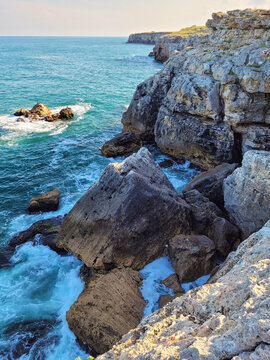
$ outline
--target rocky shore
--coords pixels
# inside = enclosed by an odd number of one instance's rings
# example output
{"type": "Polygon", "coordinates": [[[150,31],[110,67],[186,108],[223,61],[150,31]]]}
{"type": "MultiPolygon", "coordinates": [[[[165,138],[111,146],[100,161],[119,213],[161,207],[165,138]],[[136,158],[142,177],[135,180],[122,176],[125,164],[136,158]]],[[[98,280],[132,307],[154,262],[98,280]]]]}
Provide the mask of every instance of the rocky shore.
{"type": "Polygon", "coordinates": [[[167,34],[170,34],[170,32],[148,32],[144,33],[141,33],[131,34],[128,39],[127,43],[131,43],[148,44],[153,45],[163,36],[167,34]]]}
{"type": "Polygon", "coordinates": [[[108,164],[97,182],[93,184],[65,217],[42,220],[11,240],[10,249],[27,241],[35,241],[38,234],[44,244],[64,255],[69,251],[83,262],[81,276],[85,284],[83,291],[67,313],[68,324],[80,343],[101,360],[131,359],[144,360],[151,359],[257,360],[270,358],[270,318],[269,314],[270,274],[270,98],[270,10],[247,10],[213,14],[213,19],[207,21],[209,33],[185,38],[176,55],[172,54],[162,70],[138,86],[128,110],[122,115],[123,133],[103,145],[102,152],[105,156],[131,155],[122,161],[108,164]],[[141,292],[142,278],[140,271],[143,267],[162,256],[168,256],[175,273],[160,284],[171,289],[173,294],[159,299],[161,308],[142,320],[146,303],[141,292]],[[188,184],[181,194],[174,188],[147,148],[143,147],[143,140],[151,140],[163,151],[177,159],[185,159],[205,170],[188,184]],[[184,293],[184,285],[205,276],[209,279],[207,284],[184,293]]]}

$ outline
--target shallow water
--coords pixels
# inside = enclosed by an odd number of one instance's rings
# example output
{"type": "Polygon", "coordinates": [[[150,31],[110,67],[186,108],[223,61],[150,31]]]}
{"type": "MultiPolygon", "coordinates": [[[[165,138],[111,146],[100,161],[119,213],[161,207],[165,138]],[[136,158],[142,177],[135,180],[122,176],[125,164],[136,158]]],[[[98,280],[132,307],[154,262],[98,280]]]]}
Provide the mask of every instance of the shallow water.
{"type": "MultiPolygon", "coordinates": [[[[104,142],[121,131],[120,116],[131,100],[136,85],[160,69],[160,65],[147,56],[152,47],[144,45],[125,44],[126,38],[33,38],[29,37],[15,38],[0,37],[0,217],[1,221],[0,234],[0,246],[6,245],[12,234],[25,229],[37,220],[67,213],[93,182],[97,180],[104,168],[113,159],[106,159],[100,155],[100,148],[104,142]],[[55,112],[61,107],[70,106],[75,110],[75,119],[71,121],[50,123],[41,121],[31,122],[27,119],[20,122],[12,115],[19,107],[30,108],[37,102],[43,102],[55,112]],[[59,186],[61,197],[59,211],[40,215],[26,215],[26,209],[31,196],[51,190],[59,186]]],[[[72,256],[62,258],[46,247],[26,244],[18,248],[9,266],[0,269],[0,359],[73,359],[77,356],[86,357],[76,344],[74,335],[69,331],[65,318],[65,313],[81,292],[83,285],[78,276],[80,262],[72,256]]],[[[181,191],[197,171],[189,169],[189,163],[177,164],[172,168],[164,170],[176,188],[181,191]]],[[[166,157],[150,146],[155,157],[158,161],[166,157]]]]}

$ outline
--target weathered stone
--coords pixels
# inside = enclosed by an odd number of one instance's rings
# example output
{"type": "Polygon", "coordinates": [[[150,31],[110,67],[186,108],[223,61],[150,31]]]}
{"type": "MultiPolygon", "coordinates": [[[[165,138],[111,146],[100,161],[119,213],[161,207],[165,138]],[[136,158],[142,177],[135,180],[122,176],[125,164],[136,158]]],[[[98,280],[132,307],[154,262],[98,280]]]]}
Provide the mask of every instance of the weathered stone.
{"type": "Polygon", "coordinates": [[[169,34],[169,32],[147,32],[145,33],[137,33],[129,35],[129,37],[127,43],[131,43],[148,44],[155,44],[158,39],[163,36],[167,34],[169,34]]]}
{"type": "Polygon", "coordinates": [[[268,356],[270,341],[270,324],[269,309],[270,287],[270,221],[260,231],[252,235],[239,246],[236,252],[230,254],[220,271],[212,278],[212,282],[190,291],[144,319],[137,328],[131,331],[122,338],[120,342],[107,353],[101,356],[98,360],[132,359],[141,360],[165,360],[188,359],[204,360],[237,359],[237,355],[243,360],[243,353],[254,353],[248,360],[262,360],[264,355],[268,356]]]}
{"type": "Polygon", "coordinates": [[[56,217],[37,221],[26,230],[19,233],[13,236],[9,243],[9,247],[14,248],[27,242],[31,241],[35,244],[41,244],[49,246],[53,250],[59,253],[63,253],[65,251],[56,246],[56,237],[60,230],[63,222],[63,216],[58,216],[56,217]]]}
{"type": "Polygon", "coordinates": [[[57,188],[53,190],[48,192],[41,195],[38,195],[32,198],[28,207],[28,211],[31,213],[36,212],[44,212],[55,211],[58,209],[59,203],[59,189],[57,188]]]}
{"type": "Polygon", "coordinates": [[[176,234],[187,233],[189,229],[190,208],[173,187],[166,176],[155,162],[147,149],[143,148],[120,163],[113,163],[107,166],[98,182],[94,184],[78,202],[66,217],[58,238],[58,246],[62,247],[84,261],[87,266],[99,269],[109,269],[115,267],[131,267],[139,270],[149,262],[162,254],[166,242],[176,234]]]}
{"type": "Polygon", "coordinates": [[[223,183],[224,179],[230,175],[236,168],[239,164],[232,164],[224,163],[208,171],[201,173],[194,178],[183,190],[184,193],[191,190],[198,190],[203,196],[207,197],[210,201],[215,203],[220,207],[224,207],[223,187],[223,183]]]}
{"type": "Polygon", "coordinates": [[[142,142],[139,135],[134,133],[128,132],[127,133],[123,133],[104,143],[104,144],[101,149],[102,154],[107,157],[114,157],[132,153],[137,151],[141,148],[142,144],[142,142]]]}
{"type": "Polygon", "coordinates": [[[145,302],[138,288],[141,283],[141,277],[139,273],[129,269],[115,269],[104,275],[95,275],[86,286],[76,302],[70,308],[66,315],[69,326],[79,340],[86,343],[93,349],[95,353],[101,354],[108,350],[116,343],[120,340],[122,336],[130,330],[138,325],[144,313],[145,302]]]}
{"type": "Polygon", "coordinates": [[[160,162],[159,161],[159,166],[162,168],[167,168],[172,167],[174,163],[173,161],[169,159],[166,159],[164,160],[160,162]]]}
{"type": "Polygon", "coordinates": [[[31,116],[36,116],[41,118],[52,115],[51,114],[51,112],[49,108],[45,105],[41,103],[37,103],[31,110],[31,116]]]}
{"type": "Polygon", "coordinates": [[[22,108],[18,110],[13,114],[16,116],[23,116],[28,117],[30,115],[30,111],[23,108],[22,108]]]}
{"type": "Polygon", "coordinates": [[[177,274],[172,274],[167,278],[160,283],[163,284],[168,288],[172,289],[175,295],[176,294],[181,294],[185,292],[180,283],[177,274]]]}
{"type": "Polygon", "coordinates": [[[74,113],[72,109],[73,108],[67,107],[63,109],[62,108],[59,114],[59,119],[72,119],[74,117],[74,113]]]}
{"type": "Polygon", "coordinates": [[[225,207],[230,217],[231,221],[241,229],[244,237],[246,237],[260,228],[265,221],[270,218],[270,209],[269,205],[270,191],[270,152],[262,151],[247,151],[244,155],[242,166],[234,171],[231,175],[224,180],[224,193],[225,207]]]}
{"type": "Polygon", "coordinates": [[[168,251],[173,267],[177,274],[179,278],[181,283],[190,282],[194,281],[204,275],[209,274],[216,264],[215,253],[215,246],[212,240],[203,235],[179,235],[172,238],[169,242],[168,251]]]}

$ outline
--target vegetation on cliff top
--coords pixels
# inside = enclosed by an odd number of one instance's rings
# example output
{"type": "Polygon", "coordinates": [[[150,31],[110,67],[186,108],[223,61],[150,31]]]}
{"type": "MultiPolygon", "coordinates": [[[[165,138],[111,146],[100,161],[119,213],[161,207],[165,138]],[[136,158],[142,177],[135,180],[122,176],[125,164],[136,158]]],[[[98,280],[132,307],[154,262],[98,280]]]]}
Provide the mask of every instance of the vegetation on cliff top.
{"type": "Polygon", "coordinates": [[[192,25],[194,26],[184,28],[178,31],[170,33],[171,34],[164,35],[164,37],[180,36],[184,38],[186,38],[192,35],[207,35],[208,31],[209,31],[207,27],[205,26],[200,26],[192,25]]]}

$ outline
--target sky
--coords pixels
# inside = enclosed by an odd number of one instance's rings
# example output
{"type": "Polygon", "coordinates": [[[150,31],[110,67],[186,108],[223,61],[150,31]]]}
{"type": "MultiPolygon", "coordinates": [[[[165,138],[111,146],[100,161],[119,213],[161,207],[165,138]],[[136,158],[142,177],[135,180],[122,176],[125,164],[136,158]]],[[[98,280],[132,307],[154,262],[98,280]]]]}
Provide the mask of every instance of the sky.
{"type": "Polygon", "coordinates": [[[270,9],[270,0],[0,0],[0,36],[83,36],[126,36],[133,32],[156,31],[175,31],[181,28],[193,25],[204,25],[213,12],[249,8],[263,8],[270,9]]]}

